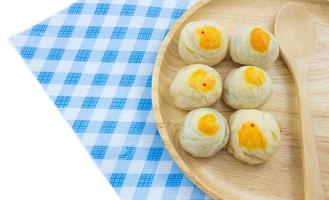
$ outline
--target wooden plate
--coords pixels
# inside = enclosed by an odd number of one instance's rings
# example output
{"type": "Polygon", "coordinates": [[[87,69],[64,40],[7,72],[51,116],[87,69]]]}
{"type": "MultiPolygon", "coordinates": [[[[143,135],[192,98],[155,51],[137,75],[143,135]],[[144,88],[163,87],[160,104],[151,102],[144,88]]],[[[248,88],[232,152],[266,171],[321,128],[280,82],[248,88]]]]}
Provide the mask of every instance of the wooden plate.
{"type": "MultiPolygon", "coordinates": [[[[183,171],[196,185],[215,199],[303,199],[303,182],[300,143],[300,129],[296,91],[293,79],[283,60],[279,58],[268,71],[274,82],[274,92],[269,101],[260,109],[272,113],[280,124],[282,132],[282,141],[276,154],[271,160],[261,165],[251,166],[235,159],[225,150],[208,159],[200,159],[194,158],[182,150],[178,140],[179,127],[187,112],[177,109],[174,105],[169,93],[169,87],[178,70],[187,65],[178,56],[177,44],[179,33],[186,23],[191,21],[208,19],[217,21],[231,33],[237,28],[246,24],[263,26],[273,32],[273,28],[275,17],[280,7],[290,1],[286,0],[201,0],[188,11],[173,27],[167,36],[158,55],[153,77],[152,95],[153,101],[153,109],[158,128],[165,145],[172,157],[183,171]]],[[[317,148],[319,152],[322,178],[328,200],[329,198],[329,5],[324,1],[298,1],[306,6],[313,15],[318,24],[318,48],[309,73],[309,92],[317,142],[317,148]]],[[[241,66],[233,62],[228,55],[224,61],[215,67],[224,79],[231,69],[241,66]]],[[[234,111],[220,100],[213,107],[227,117],[234,111]]]]}

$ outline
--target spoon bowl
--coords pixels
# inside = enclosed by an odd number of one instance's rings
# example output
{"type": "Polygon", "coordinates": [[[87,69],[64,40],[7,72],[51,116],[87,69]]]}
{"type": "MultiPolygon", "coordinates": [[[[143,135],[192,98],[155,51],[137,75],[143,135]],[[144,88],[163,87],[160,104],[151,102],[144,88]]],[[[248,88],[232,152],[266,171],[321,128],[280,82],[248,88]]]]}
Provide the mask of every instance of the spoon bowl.
{"type": "Polygon", "coordinates": [[[303,5],[296,3],[289,3],[281,9],[280,14],[277,16],[275,26],[275,35],[279,38],[280,42],[280,46],[282,51],[286,55],[296,58],[303,58],[313,56],[316,48],[317,39],[316,32],[316,24],[311,15],[303,5]]]}

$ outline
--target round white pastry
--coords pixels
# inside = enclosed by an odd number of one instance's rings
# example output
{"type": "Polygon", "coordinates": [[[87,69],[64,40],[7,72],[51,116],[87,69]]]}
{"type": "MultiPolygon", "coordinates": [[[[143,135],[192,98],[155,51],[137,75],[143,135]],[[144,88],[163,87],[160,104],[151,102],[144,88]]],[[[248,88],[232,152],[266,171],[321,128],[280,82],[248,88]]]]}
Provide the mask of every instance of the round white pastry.
{"type": "Polygon", "coordinates": [[[234,157],[250,164],[258,164],[263,162],[267,160],[273,156],[276,151],[281,139],[281,135],[279,126],[276,121],[271,114],[257,110],[253,109],[247,110],[243,109],[239,110],[232,114],[229,120],[230,136],[228,147],[228,151],[233,154],[234,157]]]}
{"type": "Polygon", "coordinates": [[[172,97],[173,97],[175,105],[179,108],[185,110],[191,110],[196,108],[209,106],[213,104],[221,97],[222,91],[222,81],[221,77],[218,72],[214,69],[208,66],[201,64],[195,64],[186,67],[180,70],[177,74],[174,80],[171,84],[170,91],[172,97]]]}
{"type": "Polygon", "coordinates": [[[213,109],[209,108],[200,108],[192,111],[188,113],[181,127],[179,138],[181,144],[183,149],[195,157],[208,157],[212,156],[222,149],[226,145],[228,141],[229,135],[229,131],[227,123],[224,117],[220,113],[213,109]]]}
{"type": "Polygon", "coordinates": [[[246,26],[241,28],[234,32],[230,40],[229,48],[231,57],[235,62],[246,65],[250,65],[257,66],[261,68],[266,69],[276,60],[279,54],[279,46],[277,40],[273,34],[261,27],[257,26],[246,26]]]}
{"type": "Polygon", "coordinates": [[[217,64],[223,60],[227,53],[228,47],[228,37],[226,32],[218,23],[211,21],[195,21],[197,22],[192,22],[186,25],[181,32],[178,47],[179,53],[182,59],[188,64],[193,64],[200,63],[205,64],[211,66],[217,64]]]}
{"type": "Polygon", "coordinates": [[[270,97],[272,93],[273,89],[272,81],[269,75],[263,70],[257,67],[253,66],[245,66],[233,70],[229,73],[225,80],[224,87],[224,101],[230,106],[236,109],[247,108],[257,108],[263,105],[270,97]]]}

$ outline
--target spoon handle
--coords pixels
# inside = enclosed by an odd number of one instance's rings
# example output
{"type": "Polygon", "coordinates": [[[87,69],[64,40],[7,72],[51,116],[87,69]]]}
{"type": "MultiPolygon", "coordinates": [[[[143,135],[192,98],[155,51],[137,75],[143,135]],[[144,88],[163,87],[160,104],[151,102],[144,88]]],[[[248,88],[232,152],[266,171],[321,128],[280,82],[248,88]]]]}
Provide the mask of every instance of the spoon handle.
{"type": "Polygon", "coordinates": [[[300,111],[300,118],[301,122],[302,134],[301,140],[302,140],[303,163],[304,181],[304,190],[305,200],[324,200],[324,195],[321,177],[317,151],[316,148],[315,135],[314,137],[312,122],[312,116],[309,104],[309,98],[307,86],[307,75],[303,75],[306,77],[295,77],[297,86],[298,92],[300,111]]]}

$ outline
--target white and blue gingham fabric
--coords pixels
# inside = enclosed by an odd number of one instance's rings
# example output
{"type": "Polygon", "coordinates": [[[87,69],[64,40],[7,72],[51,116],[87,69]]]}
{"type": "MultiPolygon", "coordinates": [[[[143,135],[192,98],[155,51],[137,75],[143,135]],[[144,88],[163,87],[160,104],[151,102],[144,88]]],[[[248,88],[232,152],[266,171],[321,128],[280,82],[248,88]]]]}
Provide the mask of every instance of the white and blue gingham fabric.
{"type": "Polygon", "coordinates": [[[15,46],[51,99],[68,122],[101,170],[122,199],[209,199],[206,195],[188,180],[174,162],[164,147],[156,127],[151,110],[151,75],[157,52],[169,28],[185,11],[192,3],[186,0],[85,0],[73,4],[68,8],[64,10],[24,32],[11,38],[11,42],[15,46]]]}

